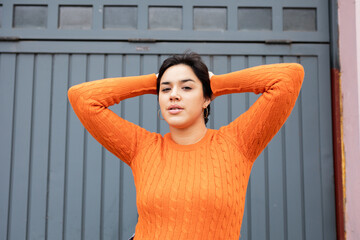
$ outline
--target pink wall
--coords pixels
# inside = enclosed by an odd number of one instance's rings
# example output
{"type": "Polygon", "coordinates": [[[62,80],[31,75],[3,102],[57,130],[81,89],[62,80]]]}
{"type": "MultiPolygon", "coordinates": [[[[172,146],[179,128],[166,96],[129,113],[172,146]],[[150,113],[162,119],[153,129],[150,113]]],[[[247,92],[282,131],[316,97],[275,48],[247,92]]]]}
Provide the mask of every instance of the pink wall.
{"type": "Polygon", "coordinates": [[[339,40],[340,65],[343,109],[343,133],[346,176],[345,189],[346,193],[345,198],[345,225],[347,240],[356,240],[360,239],[360,120],[359,116],[360,108],[360,0],[338,0],[339,40]]]}

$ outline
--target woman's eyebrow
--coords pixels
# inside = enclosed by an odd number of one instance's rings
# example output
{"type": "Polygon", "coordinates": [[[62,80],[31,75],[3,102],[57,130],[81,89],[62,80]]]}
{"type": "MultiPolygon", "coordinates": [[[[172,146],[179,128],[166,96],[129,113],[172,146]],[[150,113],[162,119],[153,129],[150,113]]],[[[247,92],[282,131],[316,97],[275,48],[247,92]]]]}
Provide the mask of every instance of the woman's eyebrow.
{"type": "Polygon", "coordinates": [[[186,79],[179,81],[183,83],[190,81],[195,82],[194,80],[190,79],[186,79]]]}
{"type": "MultiPolygon", "coordinates": [[[[184,83],[189,81],[196,82],[194,80],[190,79],[184,79],[179,81],[182,83],[184,83]]],[[[171,82],[162,82],[161,85],[167,85],[171,84],[171,82]]]]}

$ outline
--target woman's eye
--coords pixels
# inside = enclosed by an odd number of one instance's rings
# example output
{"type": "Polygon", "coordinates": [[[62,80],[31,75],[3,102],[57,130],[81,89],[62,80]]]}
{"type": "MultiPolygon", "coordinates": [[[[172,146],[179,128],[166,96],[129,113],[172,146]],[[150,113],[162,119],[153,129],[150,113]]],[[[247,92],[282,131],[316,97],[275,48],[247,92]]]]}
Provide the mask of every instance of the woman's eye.
{"type": "Polygon", "coordinates": [[[170,90],[170,88],[165,88],[160,91],[165,92],[166,92],[170,90]]]}
{"type": "Polygon", "coordinates": [[[193,88],[189,87],[183,87],[183,89],[187,90],[191,90],[193,88]]]}

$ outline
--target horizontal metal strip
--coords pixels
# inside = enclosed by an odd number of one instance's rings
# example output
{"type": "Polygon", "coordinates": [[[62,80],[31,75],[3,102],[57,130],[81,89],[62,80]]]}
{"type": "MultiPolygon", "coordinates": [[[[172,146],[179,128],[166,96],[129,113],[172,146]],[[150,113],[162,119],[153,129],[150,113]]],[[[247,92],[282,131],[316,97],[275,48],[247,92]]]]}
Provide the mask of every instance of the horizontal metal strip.
{"type": "Polygon", "coordinates": [[[21,41],[17,42],[0,42],[0,52],[7,53],[63,53],[86,54],[134,54],[171,54],[182,53],[189,49],[197,52],[200,54],[222,54],[237,55],[240,49],[242,55],[270,55],[274,54],[279,55],[288,55],[311,56],[316,55],[325,49],[329,50],[329,44],[273,44],[249,43],[215,43],[191,42],[173,43],[169,42],[149,43],[108,42],[90,41],[83,42],[79,41],[21,41]]]}
{"type": "Polygon", "coordinates": [[[123,30],[125,31],[105,30],[90,31],[82,30],[51,30],[23,29],[21,30],[3,30],[1,35],[4,37],[16,37],[25,40],[29,39],[60,40],[123,40],[144,38],[151,39],[158,41],[167,41],[171,40],[180,41],[225,41],[265,41],[275,39],[283,39],[290,40],[294,42],[326,42],[330,41],[328,33],[319,32],[283,32],[247,31],[240,32],[206,31],[192,31],[182,30],[181,32],[173,31],[158,31],[154,30],[150,31],[138,31],[123,30]]]}
{"type": "MultiPolygon", "coordinates": [[[[166,0],[147,1],[145,4],[143,0],[133,0],[123,1],[119,2],[118,0],[102,0],[100,4],[98,0],[88,0],[85,2],[81,0],[59,0],[52,3],[53,4],[69,4],[73,5],[78,4],[76,5],[92,4],[96,5],[101,4],[107,4],[124,5],[128,4],[131,5],[138,4],[145,5],[143,4],[150,5],[163,5],[167,6],[172,5],[194,4],[210,5],[208,6],[217,5],[215,6],[224,5],[232,5],[234,2],[234,0],[224,0],[220,2],[217,0],[208,0],[205,2],[201,0],[183,0],[180,2],[170,2],[166,0]]],[[[304,1],[291,3],[287,0],[267,0],[265,4],[283,4],[290,5],[288,4],[295,5],[303,5],[312,6],[316,4],[320,5],[324,4],[322,0],[306,0],[304,1]]],[[[48,4],[50,0],[6,0],[7,3],[16,4],[44,4],[44,3],[48,4]]],[[[245,0],[237,3],[243,5],[249,5],[260,4],[264,5],[264,2],[259,2],[257,3],[251,0],[245,0]]],[[[5,0],[1,0],[0,4],[6,1],[5,0]]]]}

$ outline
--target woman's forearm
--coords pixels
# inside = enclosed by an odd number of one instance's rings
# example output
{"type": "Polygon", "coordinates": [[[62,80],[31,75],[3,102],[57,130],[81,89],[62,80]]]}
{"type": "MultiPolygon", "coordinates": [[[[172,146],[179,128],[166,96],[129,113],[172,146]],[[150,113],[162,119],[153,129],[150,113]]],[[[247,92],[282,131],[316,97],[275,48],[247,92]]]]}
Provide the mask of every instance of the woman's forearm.
{"type": "Polygon", "coordinates": [[[131,166],[132,160],[134,155],[137,151],[142,139],[151,136],[146,130],[120,117],[115,113],[111,111],[108,107],[118,103],[122,100],[144,94],[156,94],[156,74],[150,74],[141,76],[131,77],[111,78],[93,81],[84,83],[71,87],[68,92],[69,100],[76,114],[83,125],[93,137],[107,149],[126,163],[131,166]]]}
{"type": "Polygon", "coordinates": [[[228,125],[221,128],[220,131],[227,135],[234,140],[242,153],[251,161],[254,161],[283,125],[290,114],[294,106],[302,85],[304,74],[304,69],[300,64],[292,63],[287,64],[276,64],[259,66],[223,75],[214,75],[211,79],[211,84],[215,97],[225,94],[232,93],[252,92],[256,94],[262,93],[261,95],[248,110],[228,125]]]}
{"type": "MultiPolygon", "coordinates": [[[[282,63],[280,64],[275,64],[263,65],[221,75],[214,75],[211,79],[211,85],[214,96],[215,97],[226,94],[235,93],[252,92],[256,94],[263,93],[267,91],[278,84],[285,85],[295,90],[300,89],[304,74],[304,69],[300,64],[294,63],[282,63]]],[[[281,86],[278,90],[282,90],[281,86]]]]}
{"type": "Polygon", "coordinates": [[[82,83],[71,87],[68,91],[68,98],[76,113],[78,111],[95,110],[100,107],[108,107],[119,103],[121,100],[145,94],[156,94],[156,75],[154,74],[147,75],[128,77],[110,78],[82,83]],[[86,105],[89,106],[84,109],[80,109],[86,105]]]}

